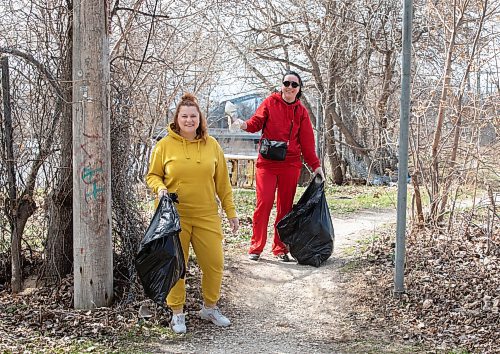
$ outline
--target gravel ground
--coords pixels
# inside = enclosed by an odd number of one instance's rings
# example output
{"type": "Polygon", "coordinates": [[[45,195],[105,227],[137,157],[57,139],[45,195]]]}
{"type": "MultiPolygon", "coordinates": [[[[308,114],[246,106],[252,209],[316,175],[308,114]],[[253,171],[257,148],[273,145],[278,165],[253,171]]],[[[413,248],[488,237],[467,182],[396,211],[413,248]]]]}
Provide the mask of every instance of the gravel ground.
{"type": "Polygon", "coordinates": [[[226,254],[226,267],[221,308],[233,323],[229,328],[218,328],[210,323],[198,323],[193,329],[188,318],[188,333],[176,339],[155,344],[152,351],[166,353],[370,353],[391,353],[416,352],[415,348],[401,345],[391,340],[389,334],[382,331],[374,333],[364,328],[357,311],[355,288],[348,286],[349,274],[343,267],[349,262],[349,255],[345,250],[356,245],[358,241],[386,223],[396,222],[395,210],[375,212],[361,212],[346,218],[333,220],[336,234],[334,255],[323,265],[318,268],[290,263],[281,263],[273,258],[268,244],[258,263],[247,259],[247,245],[230,249],[226,254]]]}

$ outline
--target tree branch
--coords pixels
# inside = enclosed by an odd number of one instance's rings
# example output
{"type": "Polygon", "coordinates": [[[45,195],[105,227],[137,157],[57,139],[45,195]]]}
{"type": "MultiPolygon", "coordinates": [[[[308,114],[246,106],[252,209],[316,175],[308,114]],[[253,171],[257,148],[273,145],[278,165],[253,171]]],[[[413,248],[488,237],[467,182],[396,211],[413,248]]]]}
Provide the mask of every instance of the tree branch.
{"type": "Polygon", "coordinates": [[[166,15],[164,15],[152,14],[137,10],[129,8],[123,7],[114,7],[113,10],[113,14],[114,14],[118,11],[127,11],[134,12],[134,13],[149,17],[166,19],[170,19],[170,16],[166,15]]]}
{"type": "Polygon", "coordinates": [[[12,48],[0,47],[0,53],[9,54],[22,58],[39,70],[39,72],[43,74],[49,83],[54,89],[59,98],[63,98],[62,90],[59,84],[55,79],[48,69],[31,54],[12,48]]]}
{"type": "Polygon", "coordinates": [[[287,64],[288,65],[293,66],[297,68],[303,72],[311,73],[311,69],[307,68],[289,61],[284,59],[281,59],[276,57],[272,57],[258,53],[259,52],[255,51],[253,52],[260,58],[265,60],[278,62],[287,64]]]}

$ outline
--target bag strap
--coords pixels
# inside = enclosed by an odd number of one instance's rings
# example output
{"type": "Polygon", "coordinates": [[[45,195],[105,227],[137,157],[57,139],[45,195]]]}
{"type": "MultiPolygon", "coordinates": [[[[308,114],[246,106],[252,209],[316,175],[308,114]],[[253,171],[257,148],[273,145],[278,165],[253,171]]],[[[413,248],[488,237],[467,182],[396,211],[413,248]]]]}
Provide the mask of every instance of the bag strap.
{"type": "MultiPolygon", "coordinates": [[[[294,109],[294,113],[292,119],[291,125],[290,127],[289,136],[287,141],[287,145],[289,145],[290,137],[291,139],[291,134],[293,127],[294,119],[296,111],[297,106],[295,106],[294,109]]],[[[263,137],[264,131],[267,121],[269,117],[267,117],[266,120],[263,125],[261,139],[258,141],[261,141],[263,137]]]]}

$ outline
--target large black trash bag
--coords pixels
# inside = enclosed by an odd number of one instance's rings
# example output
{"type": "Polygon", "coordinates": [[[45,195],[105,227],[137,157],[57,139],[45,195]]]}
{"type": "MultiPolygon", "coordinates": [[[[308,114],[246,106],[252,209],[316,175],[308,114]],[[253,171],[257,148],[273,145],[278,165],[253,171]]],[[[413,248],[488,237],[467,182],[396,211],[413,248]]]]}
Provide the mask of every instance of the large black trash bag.
{"type": "Polygon", "coordinates": [[[168,196],[163,196],[160,201],[150,224],[141,243],[135,259],[135,265],[146,295],[159,305],[164,307],[166,298],[171,289],[179,279],[184,278],[186,269],[182,248],[179,237],[180,230],[180,221],[178,213],[174,205],[174,201],[177,201],[177,195],[172,193],[168,196]]]}
{"type": "Polygon", "coordinates": [[[299,200],[289,213],[284,216],[277,224],[277,228],[280,238],[289,248],[290,254],[301,264],[310,265],[318,267],[332,255],[334,244],[334,231],[324,191],[324,181],[318,176],[312,180],[299,200]]]}

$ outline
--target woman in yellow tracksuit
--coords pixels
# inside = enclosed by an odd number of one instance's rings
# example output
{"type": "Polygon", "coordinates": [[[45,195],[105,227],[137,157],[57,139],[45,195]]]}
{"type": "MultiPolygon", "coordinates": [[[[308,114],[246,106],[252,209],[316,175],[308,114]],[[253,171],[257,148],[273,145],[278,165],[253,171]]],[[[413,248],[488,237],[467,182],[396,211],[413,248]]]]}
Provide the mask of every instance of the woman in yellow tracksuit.
{"type": "MultiPolygon", "coordinates": [[[[219,299],[224,265],[221,220],[218,213],[217,197],[228,218],[233,234],[237,231],[239,224],[236,212],[226,163],[222,149],[215,139],[208,135],[206,121],[202,114],[196,98],[190,94],[184,94],[176,110],[173,121],[168,128],[168,135],[160,140],[153,149],[146,181],[148,186],[160,197],[168,192],[177,192],[179,202],[177,209],[180,217],[181,227],[180,238],[186,263],[187,263],[190,243],[192,245],[202,272],[202,291],[204,303],[200,312],[201,318],[208,320],[219,326],[230,326],[230,320],[220,313],[217,304],[219,299]]],[[[171,327],[175,333],[186,333],[185,317],[183,310],[186,298],[185,281],[181,278],[167,296],[167,304],[173,311],[171,327]]]]}

